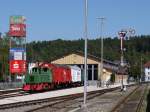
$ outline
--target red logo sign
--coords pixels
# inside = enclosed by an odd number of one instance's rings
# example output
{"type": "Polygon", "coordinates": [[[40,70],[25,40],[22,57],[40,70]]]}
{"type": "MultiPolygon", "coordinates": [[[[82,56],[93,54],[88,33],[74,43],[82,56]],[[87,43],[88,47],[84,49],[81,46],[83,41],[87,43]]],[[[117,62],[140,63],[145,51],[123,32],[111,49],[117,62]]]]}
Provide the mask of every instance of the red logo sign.
{"type": "Polygon", "coordinates": [[[14,37],[25,37],[26,35],[26,25],[24,24],[10,24],[9,36],[14,37]]]}
{"type": "Polygon", "coordinates": [[[10,63],[10,71],[13,75],[13,73],[21,74],[26,73],[26,61],[22,60],[11,60],[10,63]]]}

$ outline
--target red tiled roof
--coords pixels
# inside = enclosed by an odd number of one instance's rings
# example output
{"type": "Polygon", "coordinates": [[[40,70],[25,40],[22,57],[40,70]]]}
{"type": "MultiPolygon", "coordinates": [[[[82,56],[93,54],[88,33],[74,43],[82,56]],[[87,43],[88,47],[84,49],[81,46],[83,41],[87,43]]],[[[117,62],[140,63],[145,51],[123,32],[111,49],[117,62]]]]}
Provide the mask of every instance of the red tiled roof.
{"type": "Polygon", "coordinates": [[[146,63],[145,62],[144,67],[150,67],[150,61],[146,63]]]}

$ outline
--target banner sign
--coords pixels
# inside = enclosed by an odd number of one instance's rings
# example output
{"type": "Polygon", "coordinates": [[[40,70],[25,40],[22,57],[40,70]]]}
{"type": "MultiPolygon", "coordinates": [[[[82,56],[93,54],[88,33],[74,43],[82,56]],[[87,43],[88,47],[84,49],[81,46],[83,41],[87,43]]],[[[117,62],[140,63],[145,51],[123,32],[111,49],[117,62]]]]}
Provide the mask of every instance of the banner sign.
{"type": "Polygon", "coordinates": [[[9,60],[10,68],[10,73],[12,74],[16,74],[14,73],[18,74],[22,74],[26,73],[26,52],[25,48],[11,48],[10,51],[10,62],[9,60]]]}
{"type": "Polygon", "coordinates": [[[9,36],[14,37],[26,37],[26,25],[24,24],[10,24],[9,35],[9,36]]]}
{"type": "Polygon", "coordinates": [[[10,60],[26,60],[26,50],[23,48],[11,48],[10,51],[10,60]]]}
{"type": "Polygon", "coordinates": [[[17,73],[18,74],[22,74],[26,73],[26,61],[22,60],[11,60],[10,63],[10,73],[13,74],[17,73]]]}

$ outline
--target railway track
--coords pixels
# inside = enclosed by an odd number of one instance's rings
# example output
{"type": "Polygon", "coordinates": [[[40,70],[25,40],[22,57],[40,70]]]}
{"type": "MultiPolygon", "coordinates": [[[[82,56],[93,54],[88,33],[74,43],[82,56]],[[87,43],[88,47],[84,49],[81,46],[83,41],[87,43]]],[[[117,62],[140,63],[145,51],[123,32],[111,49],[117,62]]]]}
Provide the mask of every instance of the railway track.
{"type": "MultiPolygon", "coordinates": [[[[39,112],[44,110],[42,109],[49,108],[51,108],[47,110],[51,111],[59,111],[61,109],[65,108],[70,106],[70,107],[70,108],[74,108],[75,107],[72,107],[69,105],[77,103],[75,104],[81,104],[83,101],[83,93],[79,93],[81,94],[75,94],[70,96],[70,95],[67,97],[63,98],[63,100],[53,103],[48,104],[37,108],[26,111],[27,112],[39,112]]],[[[113,91],[119,89],[118,87],[116,88],[108,89],[97,91],[89,92],[87,96],[87,100],[89,100],[101,95],[105,93],[113,91]]],[[[81,105],[77,106],[75,108],[82,108],[81,107],[81,105]]]]}
{"type": "Polygon", "coordinates": [[[0,95],[12,93],[22,91],[22,88],[17,88],[19,89],[15,89],[5,90],[0,90],[0,95]]]}
{"type": "MultiPolygon", "coordinates": [[[[73,98],[73,97],[66,99],[66,100],[51,104],[49,104],[36,108],[26,111],[27,112],[39,112],[43,111],[48,112],[70,112],[71,109],[71,112],[75,112],[77,111],[81,112],[84,111],[83,106],[82,108],[83,96],[80,97],[77,97],[73,98]]],[[[93,92],[88,94],[87,97],[87,101],[89,101],[98,97],[99,97],[105,93],[111,92],[120,89],[120,87],[118,87],[118,88],[110,90],[106,90],[105,92],[105,90],[100,92],[93,92]]]]}
{"type": "MultiPolygon", "coordinates": [[[[34,109],[27,111],[30,112],[34,111],[48,107],[54,107],[55,105],[62,104],[62,106],[64,102],[72,101],[78,98],[80,99],[76,101],[79,102],[83,102],[83,93],[79,93],[77,94],[69,95],[65,96],[50,98],[46,99],[42,99],[30,101],[19,102],[15,103],[0,105],[0,110],[4,109],[15,108],[23,106],[34,105],[40,104],[40,105],[44,103],[48,103],[47,104],[37,108],[35,108],[34,109]]],[[[115,90],[120,89],[120,87],[116,87],[116,88],[107,89],[95,91],[89,92],[88,95],[87,100],[88,100],[103,94],[107,92],[110,92],[115,90]]]]}
{"type": "Polygon", "coordinates": [[[11,97],[22,96],[30,94],[31,93],[24,92],[26,91],[19,90],[16,92],[17,91],[8,93],[2,94],[0,94],[0,99],[9,98],[11,97]]]}
{"type": "Polygon", "coordinates": [[[136,87],[138,88],[133,89],[135,90],[133,91],[118,103],[111,111],[112,112],[140,112],[140,111],[144,97],[148,86],[147,84],[141,84],[143,85],[136,87]]]}

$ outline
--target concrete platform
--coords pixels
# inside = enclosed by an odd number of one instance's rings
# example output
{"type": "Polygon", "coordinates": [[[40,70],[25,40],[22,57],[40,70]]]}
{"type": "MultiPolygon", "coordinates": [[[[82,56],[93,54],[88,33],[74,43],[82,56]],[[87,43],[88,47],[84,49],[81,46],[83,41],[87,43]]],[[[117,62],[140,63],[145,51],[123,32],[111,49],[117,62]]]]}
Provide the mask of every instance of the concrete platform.
{"type": "MultiPolygon", "coordinates": [[[[50,98],[55,97],[68,95],[78,93],[82,93],[84,92],[84,88],[83,86],[81,87],[71,88],[59,90],[51,91],[42,93],[34,94],[30,94],[28,95],[15,97],[2,99],[0,101],[0,105],[14,103],[28,101],[42,99],[50,98]]],[[[121,86],[119,85],[111,85],[113,86],[109,86],[108,88],[107,87],[102,87],[92,86],[87,86],[87,92],[92,91],[100,90],[103,89],[107,89],[105,88],[109,89],[110,88],[121,86]]]]}

